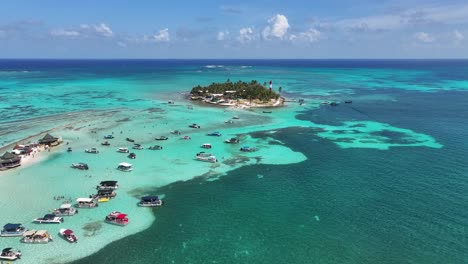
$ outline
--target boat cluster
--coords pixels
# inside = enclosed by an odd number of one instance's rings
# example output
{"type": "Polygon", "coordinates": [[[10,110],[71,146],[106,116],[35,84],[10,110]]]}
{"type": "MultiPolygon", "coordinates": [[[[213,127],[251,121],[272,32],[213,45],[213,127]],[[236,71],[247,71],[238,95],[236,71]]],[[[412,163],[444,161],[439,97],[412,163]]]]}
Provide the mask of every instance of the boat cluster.
{"type": "MultiPolygon", "coordinates": [[[[102,181],[96,187],[97,193],[89,196],[88,198],[77,198],[75,206],[69,203],[65,203],[51,212],[41,217],[33,219],[33,223],[40,224],[61,224],[65,222],[63,216],[75,216],[78,212],[78,208],[94,208],[103,202],[107,202],[111,199],[117,197],[115,190],[119,188],[118,181],[110,180],[102,181]]],[[[45,244],[53,241],[53,236],[46,230],[42,230],[28,229],[19,223],[9,223],[4,225],[0,233],[0,237],[21,237],[21,242],[33,244],[45,244]]],[[[112,224],[124,226],[129,223],[129,219],[126,214],[118,211],[112,211],[104,218],[104,222],[112,224]]],[[[157,196],[142,196],[137,206],[146,207],[158,207],[163,205],[163,201],[157,196]]],[[[21,251],[10,248],[5,248],[0,255],[0,260],[15,260],[20,258],[22,254],[21,251]]],[[[71,229],[64,228],[59,230],[59,235],[65,240],[71,243],[75,243],[79,240],[71,229]]]]}

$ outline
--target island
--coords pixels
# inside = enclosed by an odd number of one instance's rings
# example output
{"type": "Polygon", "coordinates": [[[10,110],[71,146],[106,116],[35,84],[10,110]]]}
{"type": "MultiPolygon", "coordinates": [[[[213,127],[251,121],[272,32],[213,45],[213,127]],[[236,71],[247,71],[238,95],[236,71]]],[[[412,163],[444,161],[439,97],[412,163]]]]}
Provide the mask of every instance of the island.
{"type": "MultiPolygon", "coordinates": [[[[261,84],[255,80],[248,82],[239,81],[233,82],[228,79],[225,83],[213,83],[207,86],[199,86],[193,87],[190,93],[190,99],[213,105],[226,106],[232,106],[245,108],[256,107],[272,107],[283,106],[285,99],[273,90],[270,81],[270,88],[267,88],[267,83],[261,84]]],[[[281,87],[278,88],[279,92],[281,92],[281,87]]]]}

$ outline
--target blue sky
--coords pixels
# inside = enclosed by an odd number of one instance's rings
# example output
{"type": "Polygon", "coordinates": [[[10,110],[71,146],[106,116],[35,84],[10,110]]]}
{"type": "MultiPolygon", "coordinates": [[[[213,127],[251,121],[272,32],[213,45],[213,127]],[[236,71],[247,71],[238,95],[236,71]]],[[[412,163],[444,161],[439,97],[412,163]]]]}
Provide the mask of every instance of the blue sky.
{"type": "Polygon", "coordinates": [[[402,0],[391,0],[373,1],[367,0],[289,1],[211,1],[167,1],[147,0],[127,1],[93,0],[68,1],[62,0],[1,0],[0,5],[0,58],[468,58],[468,2],[455,0],[442,1],[402,0]]]}

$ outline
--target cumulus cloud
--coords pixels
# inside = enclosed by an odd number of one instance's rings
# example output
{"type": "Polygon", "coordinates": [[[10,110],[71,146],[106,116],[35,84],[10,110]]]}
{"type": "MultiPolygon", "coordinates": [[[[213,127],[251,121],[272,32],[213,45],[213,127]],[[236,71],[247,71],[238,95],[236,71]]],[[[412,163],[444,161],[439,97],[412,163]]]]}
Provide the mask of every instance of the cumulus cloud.
{"type": "Polygon", "coordinates": [[[300,32],[299,34],[292,34],[289,36],[289,40],[294,41],[304,41],[312,43],[319,41],[322,36],[322,34],[319,30],[312,28],[310,28],[310,29],[304,32],[300,32]]]}
{"type": "Polygon", "coordinates": [[[170,41],[169,30],[168,28],[160,29],[158,33],[153,35],[152,38],[155,42],[168,42],[170,41]]]}
{"type": "Polygon", "coordinates": [[[229,35],[229,31],[221,31],[217,33],[217,40],[219,41],[223,41],[228,39],[229,35]]]}
{"type": "Polygon", "coordinates": [[[238,39],[242,44],[247,43],[254,40],[255,38],[254,32],[252,28],[250,27],[245,27],[247,28],[242,28],[239,30],[239,34],[238,39]]]}
{"type": "Polygon", "coordinates": [[[287,32],[290,27],[288,20],[285,15],[277,14],[276,16],[272,17],[268,20],[269,25],[265,27],[262,33],[263,38],[266,39],[270,39],[274,38],[283,39],[287,32]]]}
{"type": "Polygon", "coordinates": [[[424,43],[431,43],[435,41],[435,38],[429,34],[425,32],[418,32],[414,34],[413,37],[417,40],[424,43]]]}

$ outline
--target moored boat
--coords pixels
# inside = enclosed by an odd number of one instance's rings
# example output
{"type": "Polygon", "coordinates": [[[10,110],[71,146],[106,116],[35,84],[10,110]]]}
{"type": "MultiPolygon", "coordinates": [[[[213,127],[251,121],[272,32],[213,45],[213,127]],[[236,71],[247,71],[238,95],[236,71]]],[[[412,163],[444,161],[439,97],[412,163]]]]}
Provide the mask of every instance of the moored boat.
{"type": "Polygon", "coordinates": [[[110,144],[107,140],[103,142],[102,141],[101,145],[106,146],[110,146],[110,144]]]}
{"type": "Polygon", "coordinates": [[[136,159],[136,154],[134,153],[130,153],[128,156],[128,158],[132,159],[136,159]]]}
{"type": "Polygon", "coordinates": [[[141,197],[141,199],[138,205],[144,207],[152,207],[161,206],[163,205],[163,201],[157,196],[143,196],[145,197],[141,197]]]}
{"type": "Polygon", "coordinates": [[[247,152],[254,152],[258,150],[258,149],[254,147],[244,146],[240,148],[240,151],[247,152]]]}
{"type": "Polygon", "coordinates": [[[216,156],[215,156],[210,153],[201,152],[197,153],[195,158],[200,161],[210,162],[212,163],[216,163],[217,161],[217,160],[216,156]]]}
{"type": "Polygon", "coordinates": [[[118,189],[119,185],[118,186],[118,181],[108,180],[110,181],[102,181],[99,183],[101,184],[96,187],[97,190],[102,190],[109,189],[113,190],[118,189]]]}
{"type": "Polygon", "coordinates": [[[47,214],[40,218],[35,218],[33,221],[33,222],[41,224],[59,224],[64,222],[63,217],[59,217],[53,214],[47,214]]]}
{"type": "Polygon", "coordinates": [[[86,149],[85,152],[88,153],[94,154],[98,154],[99,152],[96,148],[92,148],[90,149],[86,149]]]}
{"type": "Polygon", "coordinates": [[[20,250],[14,250],[11,248],[4,248],[0,254],[0,259],[5,260],[13,260],[20,259],[22,254],[20,250]]]}
{"type": "Polygon", "coordinates": [[[27,230],[23,235],[23,239],[21,240],[23,243],[27,243],[42,244],[49,243],[52,239],[51,235],[45,230],[37,230],[39,231],[31,230],[27,230]]]}
{"type": "Polygon", "coordinates": [[[136,143],[132,146],[132,150],[133,149],[141,150],[144,149],[142,145],[141,147],[141,144],[136,144],[136,143]]]}
{"type": "Polygon", "coordinates": [[[135,140],[130,138],[126,138],[126,141],[131,142],[135,142],[135,140]]]}
{"type": "Polygon", "coordinates": [[[233,144],[235,144],[239,143],[239,139],[237,138],[229,138],[231,139],[227,139],[226,138],[225,143],[233,144]]]}
{"type": "Polygon", "coordinates": [[[201,145],[201,148],[207,149],[211,149],[212,147],[213,146],[209,143],[205,143],[201,145]]]}
{"type": "Polygon", "coordinates": [[[123,153],[129,153],[129,149],[128,148],[120,147],[122,148],[118,148],[118,152],[123,153]]]}
{"type": "Polygon", "coordinates": [[[22,224],[16,223],[9,223],[5,225],[4,226],[0,233],[0,236],[5,237],[22,236],[26,229],[22,224]]]}
{"type": "Polygon", "coordinates": [[[161,136],[154,139],[157,140],[166,140],[169,138],[165,136],[161,136]]]}
{"type": "Polygon", "coordinates": [[[129,172],[133,170],[133,168],[132,164],[124,162],[123,162],[118,165],[117,169],[121,171],[129,172]]]}
{"type": "Polygon", "coordinates": [[[114,211],[105,217],[105,222],[109,223],[123,226],[128,224],[129,223],[129,219],[127,218],[127,214],[122,213],[117,211],[114,211]]]}
{"type": "Polygon", "coordinates": [[[75,201],[77,201],[77,207],[82,208],[93,208],[98,206],[98,204],[96,200],[92,198],[79,198],[75,201]]]}
{"type": "Polygon", "coordinates": [[[164,147],[157,145],[155,145],[148,148],[150,150],[162,150],[163,148],[164,147]]]}
{"type": "Polygon", "coordinates": [[[178,130],[174,130],[170,132],[172,134],[179,135],[182,133],[178,130]]]}
{"type": "Polygon", "coordinates": [[[79,212],[75,208],[74,209],[70,203],[64,203],[66,204],[62,204],[59,208],[53,210],[53,214],[57,216],[72,216],[79,212]]]}
{"type": "Polygon", "coordinates": [[[88,170],[89,168],[87,164],[85,163],[72,163],[71,167],[74,168],[82,170],[88,170]]]}
{"type": "Polygon", "coordinates": [[[211,136],[218,136],[218,137],[222,135],[220,132],[216,131],[214,132],[209,133],[206,135],[211,136]]]}
{"type": "Polygon", "coordinates": [[[110,135],[106,135],[105,134],[104,139],[112,139],[115,137],[113,135],[109,134],[110,135]]]}
{"type": "Polygon", "coordinates": [[[77,241],[77,239],[73,231],[69,229],[60,229],[59,232],[60,235],[65,239],[71,243],[76,243],[77,241]]]}

